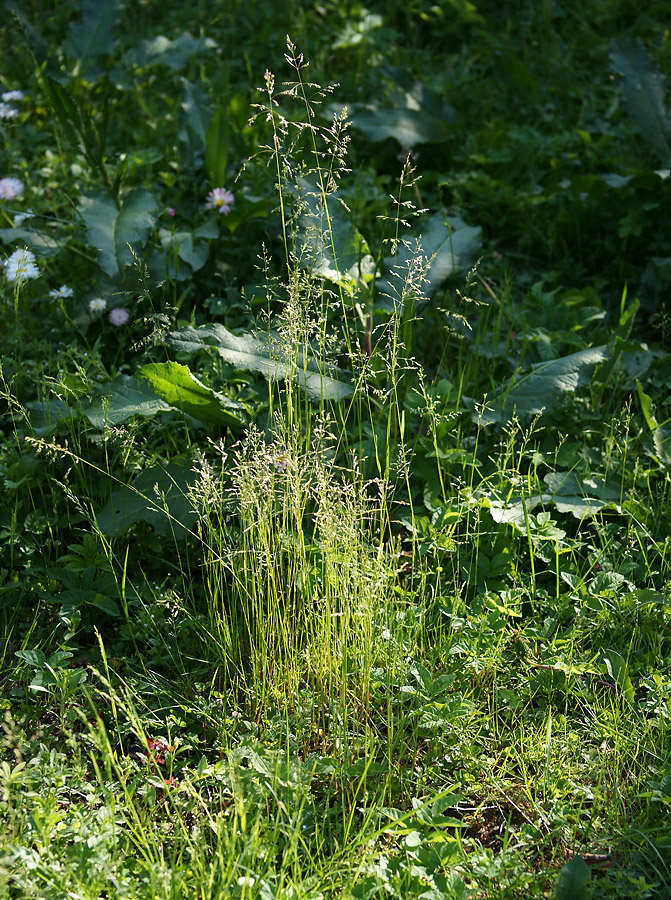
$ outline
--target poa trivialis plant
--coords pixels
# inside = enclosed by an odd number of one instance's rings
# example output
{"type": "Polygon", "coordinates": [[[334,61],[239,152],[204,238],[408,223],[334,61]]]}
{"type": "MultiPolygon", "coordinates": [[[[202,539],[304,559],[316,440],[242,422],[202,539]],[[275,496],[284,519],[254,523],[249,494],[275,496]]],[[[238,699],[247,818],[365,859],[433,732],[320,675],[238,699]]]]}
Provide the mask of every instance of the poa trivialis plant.
{"type": "Polygon", "coordinates": [[[669,276],[663,213],[669,181],[653,164],[667,153],[661,4],[637,11],[586,0],[579,20],[546,3],[511,12],[452,2],[450,12],[391,2],[379,15],[335,1],[306,11],[262,0],[252,19],[233,1],[211,18],[203,11],[74,1],[57,16],[32,22],[29,2],[2,31],[0,201],[2,361],[0,552],[0,836],[0,898],[276,898],[662,896],[668,891],[669,717],[668,353],[655,329],[669,276]],[[652,155],[633,154],[630,125],[637,125],[652,155]],[[654,116],[633,109],[637,80],[654,116]],[[609,46],[622,84],[603,76],[609,46]],[[286,20],[301,38],[295,43],[275,31],[286,20]],[[263,83],[249,122],[250,83],[263,83]],[[311,69],[296,46],[311,46],[311,69]],[[623,27],[646,42],[620,40],[623,27]]]}
{"type": "Polygon", "coordinates": [[[239,674],[248,691],[262,703],[278,693],[286,697],[305,684],[317,685],[328,694],[345,694],[350,688],[366,694],[373,661],[374,635],[385,621],[385,596],[389,596],[394,562],[380,540],[383,499],[375,485],[367,485],[335,467],[326,427],[317,428],[309,444],[299,428],[288,426],[277,413],[275,439],[267,444],[259,432],[252,431],[236,453],[229,489],[223,489],[210,464],[203,464],[197,502],[202,513],[208,597],[207,639],[217,638],[207,652],[232,676],[239,674]],[[229,522],[222,522],[221,509],[230,510],[229,522]]]}

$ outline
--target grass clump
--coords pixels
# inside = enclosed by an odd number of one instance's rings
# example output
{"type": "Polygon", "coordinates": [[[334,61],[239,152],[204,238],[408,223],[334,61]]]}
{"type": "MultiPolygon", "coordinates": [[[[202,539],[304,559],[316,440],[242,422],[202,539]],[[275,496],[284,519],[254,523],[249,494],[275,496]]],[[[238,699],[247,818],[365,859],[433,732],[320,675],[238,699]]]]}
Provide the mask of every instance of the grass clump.
{"type": "Polygon", "coordinates": [[[253,13],[235,1],[224,10],[161,10],[150,0],[138,6],[72,3],[50,16],[29,3],[2,26],[0,240],[6,246],[0,284],[3,499],[0,515],[0,898],[244,898],[667,897],[671,888],[669,840],[669,482],[667,245],[668,51],[661,3],[640,13],[628,3],[524,4],[515,14],[483,2],[356,9],[334,0],[308,10],[264,0],[253,13]],[[272,75],[284,56],[289,82],[272,75]],[[276,25],[286,15],[295,43],[276,25]]]}

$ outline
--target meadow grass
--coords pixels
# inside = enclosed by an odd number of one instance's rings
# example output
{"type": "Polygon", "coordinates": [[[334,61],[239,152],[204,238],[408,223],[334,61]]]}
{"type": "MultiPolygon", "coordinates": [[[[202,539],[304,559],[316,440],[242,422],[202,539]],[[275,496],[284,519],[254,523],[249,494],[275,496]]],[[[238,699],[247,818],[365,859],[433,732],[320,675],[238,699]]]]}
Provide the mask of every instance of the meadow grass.
{"type": "Polygon", "coordinates": [[[40,21],[39,3],[27,3],[0,34],[12,66],[2,67],[3,176],[25,180],[3,184],[1,241],[34,252],[36,274],[21,279],[6,261],[1,288],[4,508],[0,518],[0,706],[0,898],[263,898],[668,897],[671,890],[669,727],[669,454],[665,204],[663,92],[669,57],[660,4],[639,15],[628,3],[524,4],[518,15],[483,4],[390,4],[379,12],[330,1],[311,11],[286,4],[296,43],[277,30],[278,4],[195,11],[202,34],[176,9],[158,24],[159,6],[69,5],[40,21]],[[633,72],[657,116],[657,131],[627,101],[633,72]],[[299,47],[314,49],[314,76],[299,47]]]}

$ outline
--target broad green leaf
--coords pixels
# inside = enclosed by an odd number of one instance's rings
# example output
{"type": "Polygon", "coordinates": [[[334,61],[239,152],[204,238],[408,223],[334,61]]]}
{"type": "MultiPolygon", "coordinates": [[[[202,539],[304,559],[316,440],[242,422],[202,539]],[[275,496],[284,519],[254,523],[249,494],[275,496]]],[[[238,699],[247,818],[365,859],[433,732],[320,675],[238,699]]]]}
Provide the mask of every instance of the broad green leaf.
{"type": "Polygon", "coordinates": [[[69,651],[57,651],[52,653],[46,661],[46,665],[52,668],[60,667],[64,661],[73,657],[73,653],[69,651]]]}
{"type": "Polygon", "coordinates": [[[220,104],[211,119],[206,132],[205,165],[210,182],[213,187],[224,187],[226,183],[229,142],[229,125],[225,109],[220,104]]]}
{"type": "Polygon", "coordinates": [[[209,99],[206,93],[199,85],[190,83],[186,78],[182,78],[183,92],[183,98],[182,107],[187,129],[195,138],[197,144],[202,150],[206,150],[207,138],[207,129],[212,116],[212,111],[209,99]]]}
{"type": "Polygon", "coordinates": [[[431,672],[419,661],[415,661],[410,668],[410,673],[419,683],[427,694],[430,694],[430,690],[432,685],[433,679],[431,672]]]}
{"type": "Polygon", "coordinates": [[[193,269],[172,252],[168,252],[158,248],[149,249],[144,261],[150,273],[153,285],[158,288],[166,279],[181,281],[193,278],[193,269]]]}
{"type": "Polygon", "coordinates": [[[666,607],[670,606],[671,597],[667,594],[646,588],[635,590],[634,594],[641,605],[652,604],[657,604],[666,607]]]}
{"type": "Polygon", "coordinates": [[[212,348],[228,363],[236,368],[259,372],[269,380],[295,379],[311,400],[325,399],[339,401],[351,395],[353,391],[348,374],[306,353],[300,347],[292,350],[281,345],[278,335],[267,334],[256,336],[247,333],[239,336],[233,334],[219,323],[196,328],[189,326],[168,335],[168,343],[177,350],[191,352],[212,348]]]}
{"type": "Polygon", "coordinates": [[[94,163],[93,156],[95,145],[90,122],[81,109],[74,97],[57,81],[51,75],[46,75],[42,83],[47,94],[48,101],[67,140],[74,149],[83,149],[90,166],[94,163]]]}
{"type": "Polygon", "coordinates": [[[132,484],[112,491],[109,500],[96,517],[97,525],[104,534],[111,536],[122,536],[136,522],[142,520],[152,525],[158,533],[166,536],[173,535],[183,539],[194,524],[197,517],[187,493],[196,483],[198,475],[189,469],[171,463],[162,466],[157,465],[144,470],[132,484]]]}
{"type": "Polygon", "coordinates": [[[364,238],[350,222],[336,195],[331,194],[325,200],[317,187],[302,179],[300,186],[300,201],[304,207],[300,217],[296,249],[297,258],[302,267],[345,288],[350,294],[355,291],[359,277],[373,274],[374,265],[364,238]]]}
{"type": "Polygon", "coordinates": [[[0,229],[0,240],[5,244],[12,243],[17,241],[35,251],[42,257],[56,255],[65,245],[66,239],[59,240],[43,232],[29,228],[19,227],[7,228],[0,229]]]}
{"type": "Polygon", "coordinates": [[[490,514],[496,523],[509,524],[525,534],[530,528],[535,538],[556,540],[565,537],[565,532],[555,527],[548,518],[547,512],[534,516],[533,512],[541,503],[545,509],[553,504],[560,513],[569,512],[576,518],[581,519],[593,515],[605,507],[619,511],[621,499],[621,482],[617,479],[605,479],[598,477],[581,477],[575,472],[556,471],[548,473],[543,477],[547,489],[541,494],[536,492],[524,497],[516,493],[503,500],[488,496],[490,514]]]}
{"type": "Polygon", "coordinates": [[[209,247],[205,241],[194,241],[195,232],[185,230],[174,232],[167,229],[161,229],[159,233],[162,247],[174,258],[175,254],[194,271],[198,271],[207,261],[209,254],[209,247]]]}
{"type": "Polygon", "coordinates": [[[625,176],[615,173],[605,173],[600,176],[605,183],[616,190],[627,185],[631,180],[633,176],[625,176]]]}
{"type": "Polygon", "coordinates": [[[619,43],[613,40],[611,55],[613,69],[622,74],[621,92],[625,108],[636,124],[641,135],[655,151],[664,165],[671,165],[670,121],[665,107],[666,79],[648,52],[642,44],[631,40],[624,40],[619,43]]]}
{"type": "Polygon", "coordinates": [[[334,50],[350,49],[358,46],[369,39],[369,35],[376,30],[384,26],[384,20],[382,16],[376,13],[370,13],[367,9],[362,9],[358,21],[354,18],[349,19],[346,25],[331,45],[334,50]]]}
{"type": "Polygon", "coordinates": [[[605,507],[614,507],[618,510],[622,494],[620,481],[616,479],[603,479],[597,476],[580,478],[575,472],[557,472],[548,472],[543,479],[549,491],[541,496],[544,502],[553,502],[559,512],[569,512],[576,518],[581,519],[594,514],[605,507]]]}
{"type": "Polygon", "coordinates": [[[597,365],[607,359],[610,353],[610,346],[601,346],[583,350],[562,358],[533,365],[528,373],[515,375],[497,390],[484,398],[481,412],[474,417],[479,424],[501,423],[509,420],[514,416],[524,418],[552,410],[558,405],[566,394],[588,384],[597,365]]]}
{"type": "Polygon", "coordinates": [[[653,441],[658,461],[667,467],[671,467],[671,430],[661,427],[658,423],[653,412],[654,408],[651,397],[643,391],[641,384],[638,380],[636,383],[639,400],[644,417],[649,428],[653,436],[653,441]]]}
{"type": "Polygon", "coordinates": [[[29,689],[38,692],[49,693],[48,688],[56,686],[58,682],[54,676],[46,670],[38,670],[35,674],[31,682],[28,686],[29,689]]]}
{"type": "Polygon", "coordinates": [[[264,219],[268,219],[271,215],[275,206],[273,202],[267,198],[253,198],[238,194],[236,198],[235,204],[228,215],[220,217],[221,224],[230,232],[234,233],[241,224],[259,218],[264,219]]]}
{"type": "Polygon", "coordinates": [[[629,674],[629,670],[627,662],[621,654],[611,649],[603,658],[608,674],[613,681],[618,685],[621,693],[629,703],[633,703],[635,699],[635,692],[629,674]]]}
{"type": "Polygon", "coordinates": [[[174,408],[161,399],[145,384],[140,383],[130,376],[121,375],[105,388],[105,392],[92,404],[83,413],[95,427],[100,428],[107,426],[121,424],[136,416],[151,417],[159,413],[169,411],[174,408]]]}
{"type": "Polygon", "coordinates": [[[656,431],[658,424],[653,413],[653,405],[651,397],[643,391],[641,383],[637,380],[636,384],[639,400],[644,417],[649,428],[652,433],[656,431]]]}
{"type": "Polygon", "coordinates": [[[37,668],[44,666],[46,659],[45,655],[41,650],[36,649],[32,650],[22,650],[16,651],[14,655],[19,658],[22,659],[31,665],[37,668]]]}
{"type": "Polygon", "coordinates": [[[134,261],[128,245],[136,251],[145,244],[150,230],[156,220],[157,204],[155,198],[146,191],[137,188],[122,199],[121,208],[117,209],[111,197],[105,194],[99,193],[82,196],[80,203],[80,209],[86,224],[87,241],[98,249],[98,262],[103,271],[112,276],[118,275],[121,269],[134,261]]]}
{"type": "Polygon", "coordinates": [[[671,429],[667,428],[663,428],[660,426],[655,431],[653,435],[653,441],[658,459],[662,463],[667,467],[671,467],[671,429]]]}
{"type": "Polygon", "coordinates": [[[509,524],[521,532],[526,532],[528,518],[536,507],[541,503],[541,496],[536,494],[526,497],[515,495],[508,497],[505,501],[491,498],[489,500],[489,510],[493,520],[498,523],[509,524]]]}
{"type": "Polygon", "coordinates": [[[595,597],[604,596],[608,596],[621,591],[623,586],[626,582],[625,576],[618,572],[614,571],[601,571],[588,583],[588,591],[590,595],[595,597]]]}
{"type": "Polygon", "coordinates": [[[421,109],[380,107],[376,105],[353,104],[348,110],[352,125],[363,133],[370,142],[379,142],[391,137],[403,148],[411,148],[422,143],[439,143],[447,139],[450,133],[448,122],[454,119],[453,111],[449,110],[444,120],[440,119],[421,109]]]}
{"type": "Polygon", "coordinates": [[[494,77],[501,80],[501,74],[505,73],[517,90],[522,92],[537,101],[539,90],[539,81],[530,67],[525,64],[518,53],[513,51],[498,54],[498,65],[501,67],[502,73],[498,71],[494,77]]]}
{"type": "Polygon", "coordinates": [[[190,371],[187,367],[175,362],[150,363],[140,368],[139,375],[147,380],[157,395],[172,406],[199,420],[238,429],[245,426],[247,419],[244,409],[234,402],[201,383],[190,371]]]}
{"type": "Polygon", "coordinates": [[[430,687],[430,693],[432,697],[438,697],[447,690],[452,684],[456,676],[453,674],[443,674],[434,679],[430,687]]]}
{"type": "Polygon", "coordinates": [[[195,273],[205,265],[209,257],[209,247],[204,241],[194,242],[192,234],[186,234],[184,240],[180,243],[178,254],[181,260],[187,263],[195,273]]]}
{"type": "Polygon", "coordinates": [[[411,294],[416,295],[420,293],[430,296],[437,291],[447,278],[457,271],[467,269],[475,262],[481,246],[481,232],[479,228],[467,225],[457,217],[447,220],[443,213],[435,213],[423,226],[419,235],[406,239],[399,247],[396,255],[385,259],[386,267],[390,274],[384,279],[377,282],[378,291],[392,301],[396,310],[403,306],[406,298],[411,294]],[[423,278],[417,281],[416,276],[417,269],[416,262],[422,256],[428,267],[423,278]]]}
{"type": "Polygon", "coordinates": [[[417,723],[419,727],[433,731],[441,731],[461,718],[467,718],[473,716],[474,706],[470,701],[459,697],[449,697],[445,703],[429,703],[423,706],[417,723]]]}
{"type": "Polygon", "coordinates": [[[576,855],[560,871],[556,880],[553,900],[587,900],[587,886],[591,878],[591,872],[582,856],[576,855]]]}
{"type": "Polygon", "coordinates": [[[95,70],[91,73],[91,64],[109,52],[113,45],[113,37],[118,17],[118,5],[117,0],[80,0],[80,19],[71,22],[69,28],[69,38],[66,44],[66,50],[69,55],[79,60],[79,68],[82,73],[96,74],[95,70]]]}
{"type": "Polygon", "coordinates": [[[207,220],[193,230],[193,237],[198,239],[202,238],[207,239],[215,239],[219,237],[219,231],[216,218],[207,220]]]}
{"type": "Polygon", "coordinates": [[[69,405],[58,397],[49,394],[41,400],[29,402],[27,406],[30,413],[30,420],[33,431],[36,436],[43,436],[53,433],[61,424],[73,422],[79,415],[79,411],[69,405]]]}
{"type": "Polygon", "coordinates": [[[196,38],[188,32],[184,32],[173,40],[162,35],[140,41],[137,47],[126,52],[123,58],[124,64],[144,67],[156,64],[162,64],[176,72],[185,67],[194,55],[201,54],[206,50],[217,46],[214,40],[202,37],[196,38]]]}
{"type": "Polygon", "coordinates": [[[121,617],[121,612],[118,605],[115,600],[108,596],[99,593],[87,598],[87,603],[101,610],[111,616],[115,618],[121,617]]]}

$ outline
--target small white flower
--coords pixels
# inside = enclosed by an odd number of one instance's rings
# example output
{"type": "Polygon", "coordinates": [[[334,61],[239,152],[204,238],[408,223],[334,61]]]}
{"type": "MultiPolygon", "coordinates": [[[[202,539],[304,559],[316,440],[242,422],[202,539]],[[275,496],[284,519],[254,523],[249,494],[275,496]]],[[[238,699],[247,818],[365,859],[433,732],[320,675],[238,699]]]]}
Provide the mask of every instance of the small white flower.
{"type": "Polygon", "coordinates": [[[14,101],[23,99],[24,93],[20,90],[10,90],[12,91],[5,92],[0,95],[1,101],[14,101]]]}
{"type": "Polygon", "coordinates": [[[10,106],[4,102],[0,102],[0,119],[13,119],[17,117],[19,113],[16,109],[10,106]]]}
{"type": "Polygon", "coordinates": [[[56,299],[65,299],[69,298],[73,296],[73,289],[63,284],[60,288],[56,289],[52,289],[49,293],[49,297],[56,299]]]}
{"type": "Polygon", "coordinates": [[[11,201],[20,197],[24,190],[24,185],[19,179],[12,177],[7,177],[0,179],[0,200],[7,200],[11,201]]]}
{"type": "Polygon", "coordinates": [[[109,320],[112,325],[117,326],[122,326],[127,323],[130,317],[128,312],[126,309],[119,307],[111,310],[109,314],[109,320]]]}
{"type": "Polygon", "coordinates": [[[105,300],[101,298],[94,298],[89,303],[89,310],[93,313],[99,313],[103,312],[106,308],[107,304],[105,300]]]}
{"type": "Polygon", "coordinates": [[[243,887],[253,887],[256,881],[256,879],[250,876],[239,876],[237,880],[238,886],[243,887]]]}
{"type": "Polygon", "coordinates": [[[22,250],[17,250],[5,261],[5,274],[8,281],[22,283],[25,281],[38,277],[40,273],[35,261],[35,257],[32,252],[25,248],[22,250]]]}

